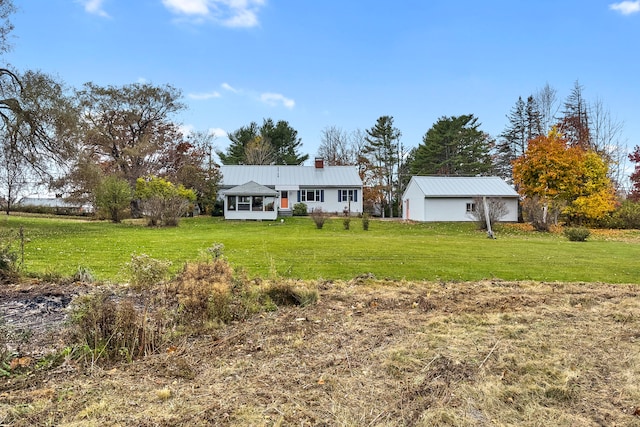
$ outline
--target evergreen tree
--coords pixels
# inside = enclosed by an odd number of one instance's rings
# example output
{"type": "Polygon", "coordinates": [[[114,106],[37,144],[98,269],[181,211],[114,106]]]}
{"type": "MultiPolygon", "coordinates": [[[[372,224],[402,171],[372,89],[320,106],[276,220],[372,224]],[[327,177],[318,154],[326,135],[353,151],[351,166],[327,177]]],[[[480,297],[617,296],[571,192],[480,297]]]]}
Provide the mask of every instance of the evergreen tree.
{"type": "Polygon", "coordinates": [[[260,140],[264,145],[268,144],[273,151],[272,155],[273,163],[280,165],[300,165],[309,158],[308,154],[303,155],[298,152],[302,145],[301,139],[297,135],[297,131],[291,127],[287,121],[281,120],[276,123],[270,118],[263,120],[263,123],[260,127],[256,122],[252,122],[247,126],[243,126],[229,135],[231,143],[225,152],[218,151],[217,153],[223,164],[227,165],[248,164],[248,160],[246,156],[247,152],[254,153],[253,149],[256,141],[260,140]]]}
{"type": "Polygon", "coordinates": [[[392,205],[394,198],[394,183],[396,178],[398,161],[399,141],[401,134],[400,130],[393,126],[393,116],[380,116],[373,128],[366,130],[366,145],[364,146],[362,154],[369,160],[370,170],[368,171],[372,178],[374,185],[380,189],[382,207],[384,216],[388,207],[392,205]]]}
{"type": "Polygon", "coordinates": [[[302,145],[301,139],[297,135],[297,131],[291,127],[287,121],[281,120],[274,124],[273,119],[265,119],[259,133],[264,139],[270,143],[274,151],[274,158],[275,164],[288,165],[299,165],[303,163],[309,158],[308,154],[302,155],[298,152],[302,145]]]}
{"type": "Polygon", "coordinates": [[[526,104],[520,96],[508,117],[509,123],[499,138],[495,151],[495,170],[497,175],[509,181],[512,179],[512,162],[525,153],[529,141],[538,137],[544,134],[541,119],[542,115],[539,108],[538,103],[533,96],[528,96],[526,104]]]}
{"type": "Polygon", "coordinates": [[[493,165],[490,152],[494,142],[489,135],[479,129],[478,119],[472,114],[466,115],[440,118],[423,137],[423,143],[419,145],[415,153],[415,157],[412,163],[411,170],[414,175],[487,175],[493,171],[493,165]]]}
{"type": "Polygon", "coordinates": [[[258,125],[256,122],[252,122],[248,125],[242,127],[227,135],[231,143],[225,152],[217,151],[217,154],[224,165],[234,165],[245,164],[245,158],[246,146],[257,138],[260,133],[258,125]]]}
{"type": "Polygon", "coordinates": [[[583,96],[583,86],[576,81],[572,91],[565,101],[563,114],[558,127],[570,145],[574,146],[578,146],[586,150],[592,148],[590,128],[590,122],[588,106],[583,96]]]}

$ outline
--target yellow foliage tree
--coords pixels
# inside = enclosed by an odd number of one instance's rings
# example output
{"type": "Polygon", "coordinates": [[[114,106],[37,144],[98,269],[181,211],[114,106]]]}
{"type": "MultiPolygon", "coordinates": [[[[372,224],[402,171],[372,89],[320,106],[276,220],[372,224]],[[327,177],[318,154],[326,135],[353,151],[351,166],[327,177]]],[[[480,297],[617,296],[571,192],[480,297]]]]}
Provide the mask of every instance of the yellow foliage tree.
{"type": "Polygon", "coordinates": [[[556,208],[566,214],[568,220],[580,223],[599,219],[614,209],[615,201],[613,186],[607,175],[608,165],[604,159],[595,152],[568,143],[560,132],[555,128],[546,135],[531,140],[525,153],[513,162],[513,171],[514,181],[521,195],[527,198],[536,198],[540,200],[545,214],[542,215],[543,223],[547,221],[546,210],[556,208]]]}

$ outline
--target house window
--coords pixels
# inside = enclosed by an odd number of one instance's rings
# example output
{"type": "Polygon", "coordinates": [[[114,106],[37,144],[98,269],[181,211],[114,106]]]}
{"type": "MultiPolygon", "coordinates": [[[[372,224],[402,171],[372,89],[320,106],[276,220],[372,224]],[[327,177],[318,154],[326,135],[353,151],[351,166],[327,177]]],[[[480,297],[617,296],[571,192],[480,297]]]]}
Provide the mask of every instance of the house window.
{"type": "Polygon", "coordinates": [[[338,190],[338,202],[342,202],[351,201],[357,202],[357,190],[338,190]]]}
{"type": "Polygon", "coordinates": [[[230,211],[235,211],[236,209],[236,196],[228,196],[227,199],[227,210],[230,211]]]}
{"type": "Polygon", "coordinates": [[[263,211],[263,197],[261,196],[253,196],[252,201],[252,211],[263,211]]]}
{"type": "Polygon", "coordinates": [[[466,203],[466,212],[468,213],[472,213],[476,211],[476,204],[474,203],[466,203]]]}
{"type": "Polygon", "coordinates": [[[274,211],[275,209],[275,198],[273,197],[265,197],[264,202],[264,210],[267,211],[274,211]]]}
{"type": "Polygon", "coordinates": [[[251,197],[249,196],[238,196],[237,210],[242,211],[249,211],[251,207],[251,197]]]}
{"type": "Polygon", "coordinates": [[[300,193],[300,201],[303,202],[323,202],[324,197],[324,190],[301,190],[300,193]]]}

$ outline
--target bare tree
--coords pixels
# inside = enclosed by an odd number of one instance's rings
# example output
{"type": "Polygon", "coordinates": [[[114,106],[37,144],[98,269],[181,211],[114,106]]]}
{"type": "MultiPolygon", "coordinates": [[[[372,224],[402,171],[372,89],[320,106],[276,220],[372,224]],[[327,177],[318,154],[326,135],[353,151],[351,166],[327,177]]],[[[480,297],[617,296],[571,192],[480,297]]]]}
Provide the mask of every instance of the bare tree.
{"type": "Polygon", "coordinates": [[[553,88],[547,83],[546,85],[535,94],[535,99],[539,109],[540,115],[540,122],[543,133],[547,133],[556,122],[556,118],[559,110],[559,104],[557,96],[557,90],[553,88]]]}
{"type": "Polygon", "coordinates": [[[318,151],[318,156],[323,158],[327,163],[327,165],[334,166],[354,164],[355,157],[354,152],[348,133],[336,126],[330,126],[322,130],[321,135],[321,142],[318,151]]]}
{"type": "Polygon", "coordinates": [[[9,16],[15,12],[16,10],[12,0],[0,0],[0,53],[10,51],[11,45],[8,39],[9,33],[13,30],[14,26],[9,20],[9,16]]]}
{"type": "Polygon", "coordinates": [[[591,121],[592,148],[608,162],[609,166],[609,176],[618,190],[622,190],[623,183],[625,179],[628,156],[626,150],[626,140],[622,140],[623,123],[612,118],[610,111],[604,107],[603,102],[598,99],[590,105],[591,121]]]}
{"type": "Polygon", "coordinates": [[[500,198],[486,198],[486,205],[487,209],[485,209],[485,200],[481,197],[475,197],[473,200],[474,208],[470,214],[475,221],[479,230],[488,230],[487,225],[487,212],[490,226],[493,227],[493,224],[501,220],[508,212],[507,206],[504,200],[500,198]]]}
{"type": "Polygon", "coordinates": [[[17,201],[22,191],[27,186],[26,175],[26,166],[24,158],[16,149],[15,145],[10,140],[5,138],[0,149],[0,185],[4,187],[5,209],[7,215],[9,215],[12,207],[17,201]]]}
{"type": "Polygon", "coordinates": [[[250,165],[269,165],[274,163],[276,155],[273,148],[269,140],[260,136],[258,136],[246,144],[244,158],[245,156],[245,164],[250,165]]]}

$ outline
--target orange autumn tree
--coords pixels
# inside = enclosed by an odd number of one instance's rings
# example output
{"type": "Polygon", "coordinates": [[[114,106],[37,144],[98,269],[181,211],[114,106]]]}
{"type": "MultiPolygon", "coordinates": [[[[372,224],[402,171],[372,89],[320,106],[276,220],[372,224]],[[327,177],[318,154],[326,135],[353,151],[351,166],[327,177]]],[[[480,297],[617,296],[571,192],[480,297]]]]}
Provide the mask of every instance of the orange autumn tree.
{"type": "Polygon", "coordinates": [[[513,172],[514,180],[519,192],[530,205],[535,200],[533,210],[537,209],[542,211],[537,223],[533,221],[537,229],[548,229],[548,211],[565,214],[569,222],[583,223],[599,219],[614,209],[615,200],[612,183],[607,176],[608,165],[596,152],[569,144],[557,128],[553,128],[547,136],[540,136],[530,141],[524,154],[513,162],[513,172]]]}

